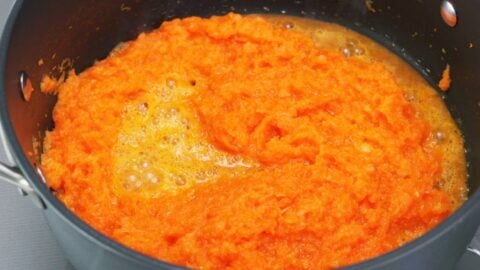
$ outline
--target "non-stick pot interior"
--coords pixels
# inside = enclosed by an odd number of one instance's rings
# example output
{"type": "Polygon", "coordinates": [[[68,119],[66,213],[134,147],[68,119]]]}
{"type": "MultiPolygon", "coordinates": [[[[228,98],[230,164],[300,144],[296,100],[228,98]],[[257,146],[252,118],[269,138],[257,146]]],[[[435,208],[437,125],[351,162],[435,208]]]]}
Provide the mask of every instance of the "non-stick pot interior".
{"type": "Polygon", "coordinates": [[[474,1],[457,1],[458,26],[452,28],[445,24],[440,15],[440,1],[427,0],[393,1],[378,1],[370,2],[373,6],[368,7],[365,0],[312,1],[308,0],[282,1],[251,1],[247,0],[217,1],[180,0],[156,1],[152,0],[98,1],[60,1],[46,0],[30,2],[21,9],[14,27],[6,60],[5,83],[7,107],[10,119],[21,147],[32,165],[37,165],[39,157],[32,141],[42,141],[46,130],[53,128],[51,115],[56,97],[42,94],[38,89],[43,74],[58,75],[67,68],[72,67],[79,72],[106,56],[119,42],[133,39],[141,32],[156,28],[164,21],[179,17],[221,15],[229,12],[246,13],[271,13],[301,16],[340,23],[369,36],[381,43],[408,61],[431,83],[435,85],[447,63],[451,65],[453,83],[450,91],[444,95],[446,104],[463,132],[468,150],[466,154],[469,162],[469,187],[472,195],[480,184],[479,170],[480,162],[480,141],[475,139],[480,137],[480,82],[475,75],[480,73],[480,68],[477,63],[480,58],[480,31],[476,26],[477,16],[475,12],[480,5],[474,1]],[[27,72],[36,90],[29,102],[25,102],[20,92],[19,75],[22,71],[27,72]]]}

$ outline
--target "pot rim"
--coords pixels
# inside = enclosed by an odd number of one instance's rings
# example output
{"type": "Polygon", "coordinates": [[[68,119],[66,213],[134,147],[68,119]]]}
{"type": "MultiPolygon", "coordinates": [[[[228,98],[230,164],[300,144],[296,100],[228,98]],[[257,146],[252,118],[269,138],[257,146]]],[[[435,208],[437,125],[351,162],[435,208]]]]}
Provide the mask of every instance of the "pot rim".
{"type": "MultiPolygon", "coordinates": [[[[166,262],[147,255],[142,254],[112,239],[96,230],[73,213],[55,196],[43,182],[33,167],[29,162],[19,143],[12,125],[6,103],[5,74],[7,55],[10,45],[11,36],[20,11],[25,0],[16,0],[9,14],[3,31],[0,35],[0,126],[3,130],[15,161],[29,183],[33,186],[35,190],[47,204],[47,212],[50,208],[66,222],[86,238],[113,253],[146,266],[173,269],[185,269],[184,267],[166,262]]],[[[480,210],[480,190],[477,190],[462,206],[438,225],[418,238],[382,255],[342,268],[343,269],[359,269],[382,268],[393,262],[401,259],[423,248],[455,228],[458,224],[462,223],[465,217],[474,214],[477,206],[480,210]]]]}

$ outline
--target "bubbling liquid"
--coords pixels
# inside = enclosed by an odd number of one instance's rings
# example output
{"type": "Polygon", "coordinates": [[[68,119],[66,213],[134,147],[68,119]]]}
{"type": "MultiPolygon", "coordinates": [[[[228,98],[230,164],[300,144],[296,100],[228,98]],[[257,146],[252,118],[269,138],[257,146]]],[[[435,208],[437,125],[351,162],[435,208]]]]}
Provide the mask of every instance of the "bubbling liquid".
{"type": "Polygon", "coordinates": [[[172,75],[156,84],[151,86],[144,96],[135,102],[126,106],[123,115],[123,125],[118,137],[118,141],[113,150],[113,156],[115,157],[114,174],[115,191],[120,192],[133,192],[138,195],[149,197],[157,197],[163,192],[174,192],[180,189],[185,189],[197,184],[215,180],[221,176],[233,177],[242,175],[255,169],[258,165],[247,159],[220,151],[208,143],[195,115],[189,108],[188,99],[195,91],[194,83],[171,78],[179,75],[172,75]]]}

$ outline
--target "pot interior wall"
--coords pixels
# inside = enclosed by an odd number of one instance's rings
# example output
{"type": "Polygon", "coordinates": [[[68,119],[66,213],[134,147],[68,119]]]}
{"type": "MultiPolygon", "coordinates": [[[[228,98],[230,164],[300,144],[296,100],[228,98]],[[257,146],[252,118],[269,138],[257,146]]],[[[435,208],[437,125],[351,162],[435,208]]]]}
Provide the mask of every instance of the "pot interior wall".
{"type": "MultiPolygon", "coordinates": [[[[158,27],[162,21],[178,17],[219,15],[230,12],[247,13],[270,13],[294,15],[336,22],[368,35],[409,61],[430,82],[435,85],[447,63],[451,64],[453,82],[451,90],[445,96],[445,101],[464,134],[468,151],[470,193],[474,192],[480,184],[479,170],[480,162],[480,141],[475,139],[480,137],[480,82],[475,76],[480,70],[476,60],[480,58],[480,32],[475,12],[480,5],[480,1],[457,1],[456,9],[460,16],[458,26],[450,29],[440,18],[440,1],[427,0],[395,1],[373,1],[374,12],[368,9],[364,0],[312,1],[250,1],[246,0],[232,1],[199,1],[195,0],[141,1],[136,0],[114,1],[60,1],[46,0],[30,2],[21,9],[19,19],[15,25],[5,71],[6,95],[10,118],[19,141],[25,153],[34,153],[32,139],[42,141],[45,131],[53,127],[51,113],[56,97],[43,95],[37,90],[43,74],[59,75],[59,68],[71,65],[78,72],[93,64],[95,60],[104,58],[115,45],[122,41],[134,39],[139,33],[158,27]],[[22,99],[19,88],[19,71],[26,71],[36,90],[28,103],[22,99]]],[[[38,155],[28,155],[31,165],[38,163],[38,155]]]]}

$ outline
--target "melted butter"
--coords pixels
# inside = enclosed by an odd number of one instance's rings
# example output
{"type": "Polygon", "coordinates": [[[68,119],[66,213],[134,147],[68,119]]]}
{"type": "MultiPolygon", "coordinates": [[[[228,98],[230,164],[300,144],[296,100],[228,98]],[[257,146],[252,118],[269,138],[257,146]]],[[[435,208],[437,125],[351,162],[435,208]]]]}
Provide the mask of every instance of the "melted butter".
{"type": "Polygon", "coordinates": [[[118,192],[134,192],[139,195],[149,197],[156,197],[163,192],[174,192],[180,189],[186,189],[196,184],[215,180],[223,176],[239,176],[256,167],[254,163],[243,158],[220,151],[207,142],[206,136],[202,133],[200,124],[195,115],[188,106],[187,98],[195,92],[195,87],[188,82],[183,82],[170,76],[154,85],[150,85],[143,96],[125,107],[123,117],[122,129],[118,137],[118,141],[113,150],[114,161],[114,183],[118,192]]]}
{"type": "Polygon", "coordinates": [[[342,53],[346,57],[359,57],[367,61],[381,62],[395,77],[396,81],[404,91],[405,97],[414,107],[418,115],[429,123],[432,131],[427,142],[426,148],[435,148],[441,151],[443,157],[442,168],[442,177],[435,186],[451,195],[454,199],[452,203],[456,209],[466,200],[468,191],[466,183],[467,174],[463,140],[461,133],[451,116],[441,97],[423,77],[405,61],[379,44],[367,37],[336,24],[295,17],[270,15],[261,15],[277,27],[281,27],[309,35],[318,48],[328,50],[335,50],[342,53]]]}

